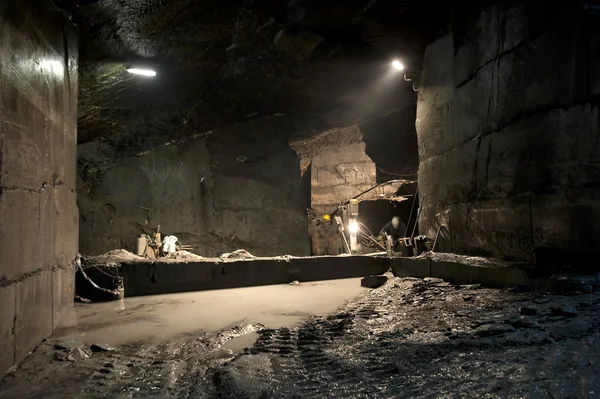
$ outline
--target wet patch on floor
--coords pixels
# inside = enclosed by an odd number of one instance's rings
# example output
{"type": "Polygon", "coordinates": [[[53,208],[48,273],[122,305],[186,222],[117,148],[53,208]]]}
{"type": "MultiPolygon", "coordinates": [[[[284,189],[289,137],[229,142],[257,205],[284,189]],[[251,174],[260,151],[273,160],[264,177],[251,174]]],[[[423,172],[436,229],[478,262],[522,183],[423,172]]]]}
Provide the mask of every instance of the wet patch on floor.
{"type": "Polygon", "coordinates": [[[0,398],[40,397],[119,398],[277,398],[300,397],[327,398],[376,398],[477,397],[586,398],[600,396],[600,380],[595,372],[600,360],[600,294],[559,295],[482,288],[477,286],[455,286],[438,279],[391,278],[383,287],[366,292],[331,315],[312,316],[301,324],[275,328],[256,323],[239,322],[228,328],[168,342],[123,345],[113,349],[92,351],[89,345],[48,341],[38,348],[20,368],[6,378],[0,387],[0,398]]]}

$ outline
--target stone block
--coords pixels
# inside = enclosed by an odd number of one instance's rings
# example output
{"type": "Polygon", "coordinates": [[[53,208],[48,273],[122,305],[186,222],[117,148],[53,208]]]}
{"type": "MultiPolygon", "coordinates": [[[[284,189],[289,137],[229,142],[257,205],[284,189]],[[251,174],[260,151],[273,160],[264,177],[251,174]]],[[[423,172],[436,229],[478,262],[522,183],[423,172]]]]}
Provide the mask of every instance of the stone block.
{"type": "MultiPolygon", "coordinates": [[[[320,154],[312,158],[312,163],[314,167],[319,168],[327,167],[343,163],[366,162],[372,162],[365,150],[366,146],[364,142],[359,142],[357,143],[344,144],[340,146],[339,144],[329,151],[320,154]]],[[[340,138],[340,142],[344,143],[345,138],[340,138]]],[[[362,137],[360,130],[357,130],[358,134],[362,137]]]]}
{"type": "Polygon", "coordinates": [[[64,266],[72,262],[77,254],[78,242],[78,223],[79,217],[76,202],[76,194],[66,186],[59,186],[55,188],[51,188],[40,194],[40,203],[39,207],[40,225],[39,245],[44,256],[43,261],[43,266],[51,268],[57,265],[64,266]]]}
{"type": "Polygon", "coordinates": [[[319,186],[313,186],[311,191],[312,201],[312,205],[315,209],[320,206],[327,205],[329,208],[328,213],[337,208],[338,205],[347,201],[375,185],[376,184],[360,184],[358,185],[340,185],[327,187],[319,186]]]}
{"type": "Polygon", "coordinates": [[[456,52],[454,66],[454,78],[456,86],[459,87],[474,77],[479,67],[479,63],[477,51],[477,47],[470,43],[460,47],[456,52]]]}
{"type": "Polygon", "coordinates": [[[375,164],[371,161],[367,162],[350,162],[338,164],[335,169],[346,182],[351,182],[357,184],[363,183],[366,184],[370,184],[376,181],[376,169],[375,164]]]}
{"type": "Polygon", "coordinates": [[[40,229],[39,208],[40,195],[36,193],[23,190],[4,190],[0,196],[0,251],[2,258],[2,267],[0,271],[0,276],[9,279],[21,274],[35,270],[41,267],[45,256],[39,243],[42,238],[40,229]]]}
{"type": "Polygon", "coordinates": [[[455,27],[454,37],[454,41],[456,49],[456,57],[454,65],[454,77],[456,86],[461,86],[469,80],[473,78],[479,68],[495,59],[501,51],[501,39],[499,35],[499,28],[502,24],[502,20],[503,12],[498,5],[483,9],[469,24],[461,20],[461,25],[455,27]]]}
{"type": "Polygon", "coordinates": [[[427,108],[419,102],[418,110],[419,110],[415,124],[417,132],[419,160],[423,161],[441,153],[443,148],[445,148],[445,138],[449,133],[451,127],[449,105],[447,103],[435,108],[427,108]]]}
{"type": "Polygon", "coordinates": [[[491,256],[499,258],[526,260],[531,260],[532,250],[530,221],[529,198],[525,197],[515,197],[515,198],[478,202],[470,204],[459,204],[450,206],[450,229],[453,251],[460,254],[491,256]]]}
{"type": "Polygon", "coordinates": [[[432,276],[431,271],[431,258],[394,258],[392,261],[392,271],[395,277],[410,277],[423,278],[432,276]]]}
{"type": "Polygon", "coordinates": [[[446,262],[431,260],[431,276],[445,280],[454,284],[464,284],[479,283],[479,281],[471,276],[471,267],[460,263],[446,262]]]}
{"type": "Polygon", "coordinates": [[[493,77],[498,73],[497,64],[492,62],[479,69],[472,79],[456,89],[452,100],[449,104],[450,127],[442,143],[438,149],[438,153],[448,151],[476,137],[492,131],[495,127],[497,105],[496,104],[498,92],[497,80],[493,77]]]}
{"type": "Polygon", "coordinates": [[[63,223],[63,219],[59,218],[55,209],[55,201],[56,190],[50,186],[47,190],[39,194],[39,203],[37,211],[39,215],[39,233],[37,237],[37,244],[42,254],[42,263],[39,267],[51,268],[56,265],[55,254],[55,244],[58,225],[63,223]]]}
{"type": "Polygon", "coordinates": [[[421,198],[424,203],[428,205],[450,203],[458,202],[470,197],[474,187],[473,182],[474,180],[473,175],[476,171],[476,161],[480,148],[478,141],[470,141],[462,146],[436,157],[421,161],[418,174],[419,184],[419,193],[422,194],[421,198]]]}
{"type": "Polygon", "coordinates": [[[455,84],[453,71],[454,61],[454,44],[452,35],[446,35],[427,47],[424,55],[423,68],[421,75],[421,86],[425,91],[419,93],[419,101],[428,109],[439,107],[449,102],[453,98],[455,84]]]}
{"type": "Polygon", "coordinates": [[[4,187],[40,190],[45,182],[50,185],[52,173],[49,164],[48,145],[45,133],[44,118],[40,116],[38,111],[30,104],[18,97],[17,103],[24,102],[17,109],[24,113],[24,118],[30,118],[28,122],[17,120],[3,120],[3,145],[1,149],[2,153],[0,170],[2,174],[1,182],[4,187]]]}
{"type": "Polygon", "coordinates": [[[431,265],[431,276],[440,278],[453,284],[461,285],[478,283],[485,286],[494,287],[529,286],[530,282],[525,272],[515,267],[490,267],[483,264],[479,264],[471,259],[468,263],[464,262],[458,262],[438,261],[432,260],[431,265]]]}
{"type": "Polygon", "coordinates": [[[45,271],[21,282],[17,283],[16,317],[15,322],[16,354],[17,363],[25,357],[46,337],[52,333],[53,323],[53,304],[52,281],[52,272],[45,271]]]}
{"type": "Polygon", "coordinates": [[[454,49],[452,35],[447,35],[426,48],[418,98],[416,125],[418,136],[418,142],[419,156],[421,160],[427,159],[435,154],[439,154],[444,138],[447,134],[449,117],[448,104],[453,97],[455,84],[453,75],[454,55],[454,49]]]}
{"type": "Polygon", "coordinates": [[[61,120],[50,124],[47,128],[48,132],[48,158],[49,178],[52,179],[48,182],[49,184],[60,185],[66,184],[73,188],[74,188],[74,181],[67,181],[67,169],[76,167],[76,159],[72,157],[67,157],[67,133],[65,127],[65,122],[61,117],[61,120]]]}
{"type": "MultiPolygon", "coordinates": [[[[454,95],[448,103],[438,107],[432,107],[419,100],[419,110],[416,124],[419,144],[419,158],[423,161],[453,150],[494,129],[495,123],[497,92],[497,86],[493,78],[497,68],[496,64],[490,63],[477,72],[469,81],[454,90],[454,95]],[[473,98],[478,98],[478,101],[473,101],[473,98]]],[[[438,90],[436,86],[428,90],[438,90]]],[[[429,89],[423,88],[424,92],[429,89]]]]}
{"type": "Polygon", "coordinates": [[[501,52],[505,53],[513,49],[520,44],[535,32],[539,27],[539,20],[537,10],[535,6],[531,7],[531,9],[525,4],[521,3],[517,3],[512,5],[507,9],[505,9],[503,17],[504,25],[502,40],[501,52]]]}
{"type": "Polygon", "coordinates": [[[506,199],[518,196],[526,196],[553,192],[558,193],[575,188],[589,186],[600,179],[600,170],[596,161],[600,156],[600,146],[598,142],[598,109],[589,104],[585,104],[566,109],[559,109],[527,118],[502,130],[437,157],[422,162],[419,172],[420,191],[425,197],[420,230],[432,238],[437,230],[437,215],[452,203],[452,231],[455,251],[470,251],[480,248],[484,254],[529,259],[531,246],[528,205],[525,200],[506,199]],[[500,249],[506,244],[506,250],[500,249]]]}
{"type": "Polygon", "coordinates": [[[75,270],[72,266],[65,269],[59,268],[54,271],[52,281],[53,305],[53,330],[56,330],[61,325],[68,315],[72,307],[75,294],[74,290],[75,270]]]}
{"type": "Polygon", "coordinates": [[[320,168],[313,167],[312,174],[311,172],[312,182],[311,187],[322,187],[325,189],[335,186],[339,185],[348,184],[344,178],[336,169],[336,165],[331,165],[331,169],[325,168],[324,167],[320,168]]]}
{"type": "Polygon", "coordinates": [[[600,227],[597,222],[600,217],[600,188],[583,188],[558,194],[539,196],[532,198],[532,218],[534,247],[560,248],[594,254],[598,254],[600,246],[600,227]]]}
{"type": "Polygon", "coordinates": [[[512,52],[501,58],[499,69],[496,73],[497,84],[499,88],[497,125],[503,127],[517,118],[528,115],[542,108],[563,106],[572,104],[586,98],[588,89],[586,56],[587,52],[582,38],[570,22],[558,29],[550,30],[525,42],[512,52]]]}
{"type": "Polygon", "coordinates": [[[598,125],[599,117],[598,108],[589,104],[584,104],[565,109],[557,109],[522,120],[493,135],[490,151],[489,171],[487,189],[493,192],[502,192],[512,195],[520,195],[534,193],[560,192],[575,187],[588,186],[600,180],[600,165],[597,161],[600,156],[600,140],[598,136],[599,129],[598,125]]]}
{"type": "Polygon", "coordinates": [[[139,262],[134,262],[123,264],[120,271],[124,281],[126,296],[146,295],[205,290],[289,283],[296,280],[301,282],[351,278],[382,274],[388,271],[390,264],[389,259],[360,256],[330,257],[294,258],[288,260],[274,259],[264,259],[223,262],[189,262],[184,264],[139,262]]]}
{"type": "Polygon", "coordinates": [[[15,322],[16,300],[16,284],[11,285],[0,288],[0,302],[2,305],[2,310],[0,313],[0,379],[15,363],[15,322]]]}

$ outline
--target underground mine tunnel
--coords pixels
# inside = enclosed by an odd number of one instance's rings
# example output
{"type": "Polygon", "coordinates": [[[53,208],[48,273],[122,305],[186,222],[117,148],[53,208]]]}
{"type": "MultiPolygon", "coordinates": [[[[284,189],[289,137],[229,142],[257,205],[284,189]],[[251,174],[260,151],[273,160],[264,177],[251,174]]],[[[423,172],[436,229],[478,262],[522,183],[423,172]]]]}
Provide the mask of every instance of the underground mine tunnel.
{"type": "Polygon", "coordinates": [[[398,397],[598,397],[600,278],[598,263],[600,236],[600,1],[478,0],[202,0],[0,0],[0,379],[0,397],[163,397],[167,398],[398,397]]]}

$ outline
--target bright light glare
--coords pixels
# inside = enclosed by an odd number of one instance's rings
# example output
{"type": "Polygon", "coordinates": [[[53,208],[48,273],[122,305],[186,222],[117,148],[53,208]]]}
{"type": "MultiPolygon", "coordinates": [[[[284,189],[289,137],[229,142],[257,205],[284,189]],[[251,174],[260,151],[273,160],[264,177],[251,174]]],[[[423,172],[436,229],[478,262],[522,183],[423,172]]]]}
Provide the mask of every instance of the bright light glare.
{"type": "Polygon", "coordinates": [[[404,69],[404,68],[403,64],[399,61],[398,60],[394,60],[392,63],[392,65],[395,69],[400,71],[404,69]]]}
{"type": "Polygon", "coordinates": [[[152,70],[148,69],[131,68],[126,70],[132,74],[147,76],[152,77],[156,76],[156,72],[152,70]]]}
{"type": "Polygon", "coordinates": [[[353,234],[358,232],[359,231],[359,227],[357,222],[353,220],[351,222],[350,220],[348,227],[348,231],[353,234]]]}

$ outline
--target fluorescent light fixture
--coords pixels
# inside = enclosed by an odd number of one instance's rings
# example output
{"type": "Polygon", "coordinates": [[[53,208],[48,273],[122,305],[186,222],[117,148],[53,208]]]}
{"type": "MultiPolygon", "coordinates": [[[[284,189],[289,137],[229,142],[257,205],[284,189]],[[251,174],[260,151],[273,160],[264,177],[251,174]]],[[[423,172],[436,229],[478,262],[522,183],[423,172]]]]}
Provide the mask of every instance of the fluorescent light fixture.
{"type": "Polygon", "coordinates": [[[359,231],[359,227],[357,222],[354,220],[349,221],[348,230],[351,234],[354,234],[358,232],[359,231]]]}
{"type": "Polygon", "coordinates": [[[156,72],[153,70],[148,69],[132,68],[128,68],[127,71],[132,74],[140,75],[145,76],[152,77],[156,76],[156,72]]]}
{"type": "Polygon", "coordinates": [[[398,60],[394,60],[392,63],[392,65],[396,70],[400,71],[404,69],[404,68],[403,64],[399,61],[398,60]]]}

